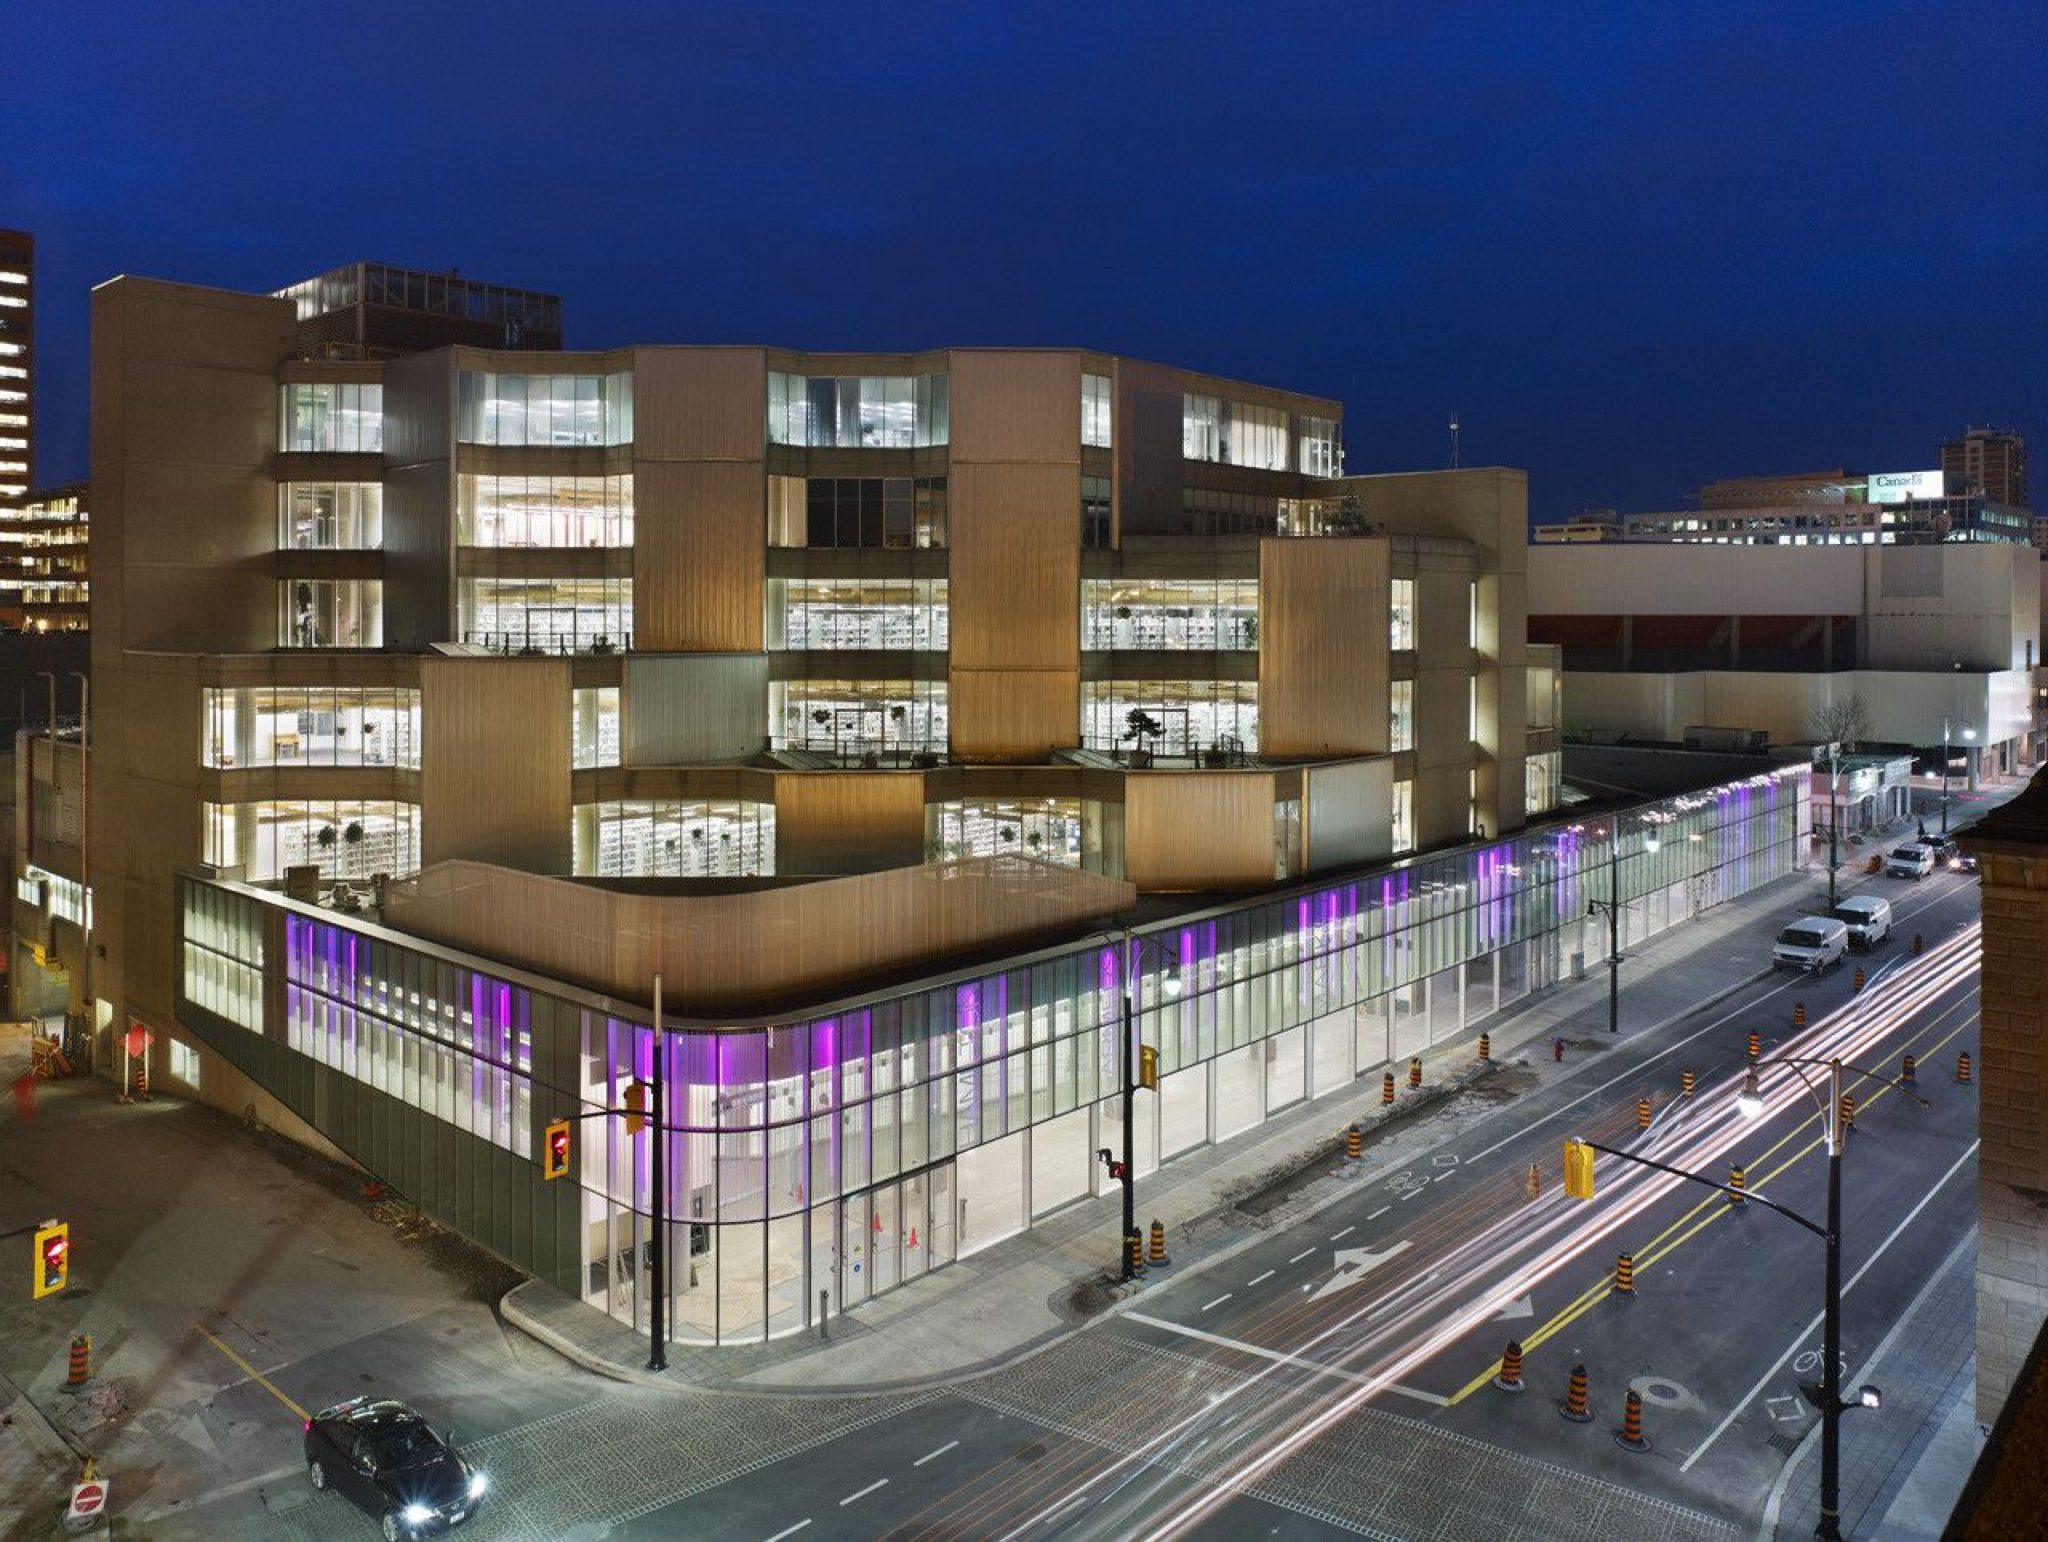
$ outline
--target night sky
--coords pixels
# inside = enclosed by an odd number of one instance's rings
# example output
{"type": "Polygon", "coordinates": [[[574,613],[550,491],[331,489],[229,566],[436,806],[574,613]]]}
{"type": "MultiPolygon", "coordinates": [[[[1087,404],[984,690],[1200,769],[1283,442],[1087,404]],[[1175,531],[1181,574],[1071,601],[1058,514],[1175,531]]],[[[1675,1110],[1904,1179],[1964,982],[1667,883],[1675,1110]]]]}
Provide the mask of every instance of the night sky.
{"type": "Polygon", "coordinates": [[[719,341],[902,351],[948,344],[1081,344],[1342,399],[1352,472],[1446,465],[1450,415],[1463,418],[1463,461],[1528,467],[1534,518],[1559,519],[1592,504],[1670,510],[1710,477],[1838,466],[1880,471],[1935,465],[1937,444],[1973,421],[2020,428],[2048,476],[2048,6],[2034,0],[1964,4],[1235,4],[712,4],[709,0],[281,5],[274,0],[7,0],[0,8],[0,221],[39,236],[39,482],[85,476],[88,288],[120,272],[262,291],[359,258],[430,267],[563,295],[570,346],[719,341]]]}

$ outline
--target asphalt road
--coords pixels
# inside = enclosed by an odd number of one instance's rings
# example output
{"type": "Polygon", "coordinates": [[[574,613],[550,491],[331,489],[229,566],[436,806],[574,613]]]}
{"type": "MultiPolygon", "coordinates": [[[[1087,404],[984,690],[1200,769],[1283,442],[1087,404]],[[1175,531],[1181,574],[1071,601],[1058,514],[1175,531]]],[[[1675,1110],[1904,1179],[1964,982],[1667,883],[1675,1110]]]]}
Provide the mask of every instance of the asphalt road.
{"type": "MultiPolygon", "coordinates": [[[[1746,984],[1718,1005],[1648,1032],[1574,1042],[1577,1073],[1523,1093],[1407,1169],[1379,1179],[1211,1269],[1147,1290],[1140,1304],[1040,1359],[1132,1357],[1160,1383],[1156,1391],[1121,1378],[1068,1400],[969,1385],[846,1438],[714,1489],[640,1523],[649,1537],[712,1521],[722,1536],[1113,1536],[1163,1524],[1214,1535],[1287,1534],[1329,1526],[1406,1536],[1399,1505],[1292,1481],[1348,1441],[1375,1460],[1407,1434],[1512,1483],[1550,1466],[1584,1476],[1604,1503],[1621,1491],[1669,1508],[1670,1536],[1754,1529],[1778,1469],[1815,1415],[1797,1389],[1817,1372],[1824,1251],[1817,1236],[1754,1202],[1736,1211],[1720,1195],[1601,1156],[1597,1198],[1583,1204],[1561,1194],[1562,1143],[1568,1134],[1698,1167],[1718,1181],[1741,1160],[1750,1189],[1819,1221],[1825,1216],[1825,1155],[1817,1107],[1786,1069],[1772,1074],[1776,1106],[1752,1123],[1733,1112],[1751,1028],[1763,1034],[1765,1057],[1822,1050],[1895,1076],[1903,1052],[1916,1053],[1925,1108],[1878,1084],[1859,1085],[1844,1186],[1845,1365],[1864,1359],[1974,1223],[1975,1092],[1952,1080],[1957,1052],[1976,1053],[1973,880],[1946,875],[1884,888],[1896,906],[1894,939],[1818,978],[1765,973],[1771,924],[1735,938],[1695,968],[1746,984]],[[1612,1438],[1627,1386],[1643,1393],[1648,1452],[1625,1450],[1612,1438]],[[1593,1421],[1575,1424],[1556,1411],[1571,1366],[1587,1365],[1593,1421]],[[1526,1346],[1523,1394],[1502,1392],[1489,1381],[1510,1336],[1526,1346]],[[1634,1295],[1612,1290],[1618,1252],[1635,1258],[1634,1295]],[[1652,1099],[1652,1128],[1637,1129],[1638,1098],[1652,1099]],[[1810,1027],[1794,1030],[1792,1004],[1804,1003],[1810,1027]],[[1691,1101],[1680,1092],[1685,1068],[1697,1076],[1691,1101]],[[1532,1162],[1543,1193],[1527,1197],[1532,1162]]],[[[1397,1468],[1362,1480],[1392,1485],[1416,1525],[1444,1501],[1443,1471],[1397,1468]]],[[[1526,1535],[1569,1533],[1571,1516],[1525,1516],[1526,1535]]]]}

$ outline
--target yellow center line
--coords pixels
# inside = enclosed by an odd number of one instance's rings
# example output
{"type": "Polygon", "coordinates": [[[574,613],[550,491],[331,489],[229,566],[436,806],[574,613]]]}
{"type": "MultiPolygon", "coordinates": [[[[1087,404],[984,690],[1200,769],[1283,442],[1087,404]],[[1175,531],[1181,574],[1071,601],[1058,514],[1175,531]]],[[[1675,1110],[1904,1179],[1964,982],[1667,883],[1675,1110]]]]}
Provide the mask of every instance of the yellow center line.
{"type": "MultiPolygon", "coordinates": [[[[1639,1269],[1654,1263],[1733,1210],[1725,1195],[1716,1195],[1698,1202],[1632,1255],[1639,1269]]],[[[1519,1339],[1525,1356],[1614,1292],[1611,1271],[1560,1310],[1542,1326],[1519,1339]]],[[[1818,1111],[1804,1118],[1744,1166],[1748,1190],[1753,1193],[1825,1144],[1825,1135],[1815,1138],[1769,1171],[1750,1178],[1747,1168],[1764,1162],[1822,1118],[1818,1111]]],[[[1916,1055],[1916,1060],[1942,1049],[1976,1020],[1976,1012],[1966,1000],[1941,1011],[1927,1027],[1930,1032],[1950,1017],[1964,1012],[1964,1020],[1916,1055]]],[[[1449,1399],[1447,1406],[1455,1406],[1492,1380],[1499,1370],[1498,1357],[1449,1399]]],[[[1856,1106],[1860,1114],[1893,1088],[1881,1082],[1876,1092],[1856,1106]]]]}
{"type": "Polygon", "coordinates": [[[301,1421],[310,1420],[311,1416],[307,1410],[283,1392],[261,1372],[239,1353],[203,1326],[194,1325],[198,1331],[248,1376],[269,1392],[301,1421]]]}

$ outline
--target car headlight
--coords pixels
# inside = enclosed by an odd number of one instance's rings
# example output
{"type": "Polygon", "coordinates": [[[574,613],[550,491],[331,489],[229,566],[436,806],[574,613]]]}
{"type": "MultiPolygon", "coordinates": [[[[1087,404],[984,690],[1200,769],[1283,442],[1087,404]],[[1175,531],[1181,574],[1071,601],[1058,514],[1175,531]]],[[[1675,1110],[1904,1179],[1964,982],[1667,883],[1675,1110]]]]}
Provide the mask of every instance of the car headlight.
{"type": "Polygon", "coordinates": [[[473,1499],[481,1496],[485,1491],[488,1485],[487,1475],[480,1471],[471,1473],[468,1484],[468,1495],[473,1499]]]}
{"type": "Polygon", "coordinates": [[[407,1524],[415,1526],[421,1525],[433,1519],[434,1513],[430,1508],[419,1504],[409,1504],[402,1510],[402,1518],[407,1524]]]}

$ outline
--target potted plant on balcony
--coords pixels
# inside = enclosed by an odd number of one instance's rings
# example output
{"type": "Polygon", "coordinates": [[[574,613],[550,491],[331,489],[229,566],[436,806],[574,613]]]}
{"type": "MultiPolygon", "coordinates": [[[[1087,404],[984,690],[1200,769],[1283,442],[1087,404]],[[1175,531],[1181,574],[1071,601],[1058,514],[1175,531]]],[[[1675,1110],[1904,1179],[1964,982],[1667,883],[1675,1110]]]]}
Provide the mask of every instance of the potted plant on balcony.
{"type": "Polygon", "coordinates": [[[1132,708],[1127,714],[1123,739],[1134,744],[1130,756],[1130,765],[1137,770],[1152,766],[1153,754],[1150,741],[1155,741],[1163,736],[1164,728],[1157,718],[1142,708],[1132,708]]]}

